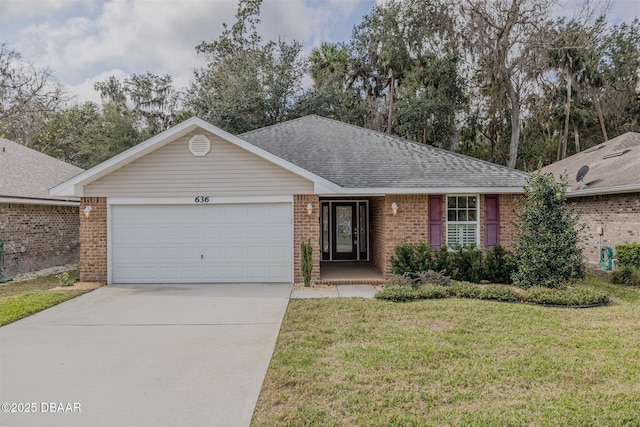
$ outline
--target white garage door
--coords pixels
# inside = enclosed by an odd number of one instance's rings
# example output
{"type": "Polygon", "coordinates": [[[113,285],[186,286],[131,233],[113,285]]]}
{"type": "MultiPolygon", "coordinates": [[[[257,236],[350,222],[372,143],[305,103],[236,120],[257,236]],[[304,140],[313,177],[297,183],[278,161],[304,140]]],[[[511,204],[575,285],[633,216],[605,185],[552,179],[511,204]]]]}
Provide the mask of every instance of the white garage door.
{"type": "Polygon", "coordinates": [[[292,282],[292,209],[290,203],[267,203],[259,204],[179,205],[113,205],[111,209],[112,240],[111,251],[113,283],[225,283],[248,282],[292,282]]]}

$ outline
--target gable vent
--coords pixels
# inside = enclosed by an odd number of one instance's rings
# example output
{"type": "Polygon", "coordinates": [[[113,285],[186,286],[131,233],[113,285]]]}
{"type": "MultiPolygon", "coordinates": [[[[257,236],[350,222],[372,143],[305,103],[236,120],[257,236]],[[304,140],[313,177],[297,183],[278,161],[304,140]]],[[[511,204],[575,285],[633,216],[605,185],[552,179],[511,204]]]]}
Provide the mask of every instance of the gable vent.
{"type": "Polygon", "coordinates": [[[189,141],[189,149],[191,153],[195,156],[200,157],[204,156],[209,153],[211,149],[211,145],[210,141],[206,136],[202,135],[194,135],[189,141]]]}

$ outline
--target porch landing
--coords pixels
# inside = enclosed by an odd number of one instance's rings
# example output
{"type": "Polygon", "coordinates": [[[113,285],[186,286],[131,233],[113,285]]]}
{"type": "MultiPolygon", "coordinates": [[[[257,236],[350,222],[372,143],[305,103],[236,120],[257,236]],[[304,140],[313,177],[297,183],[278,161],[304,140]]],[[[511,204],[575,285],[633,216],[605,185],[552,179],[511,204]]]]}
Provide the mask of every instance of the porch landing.
{"type": "Polygon", "coordinates": [[[383,285],[385,281],[383,274],[377,270],[374,266],[369,263],[357,263],[341,262],[337,263],[331,262],[321,262],[320,269],[320,279],[316,284],[331,285],[356,285],[360,284],[375,285],[383,285]]]}

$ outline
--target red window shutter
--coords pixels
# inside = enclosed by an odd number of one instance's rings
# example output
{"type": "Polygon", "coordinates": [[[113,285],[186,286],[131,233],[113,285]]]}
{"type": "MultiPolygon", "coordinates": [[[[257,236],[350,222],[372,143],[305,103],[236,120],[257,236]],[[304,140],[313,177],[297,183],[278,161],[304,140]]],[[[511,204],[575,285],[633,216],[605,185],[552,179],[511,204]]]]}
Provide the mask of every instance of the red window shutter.
{"type": "Polygon", "coordinates": [[[490,249],[495,245],[499,243],[499,227],[500,223],[499,216],[499,195],[484,195],[485,207],[485,248],[490,249]]]}
{"type": "Polygon", "coordinates": [[[428,198],[428,225],[429,245],[432,247],[438,248],[443,245],[442,230],[442,195],[430,195],[428,198]]]}

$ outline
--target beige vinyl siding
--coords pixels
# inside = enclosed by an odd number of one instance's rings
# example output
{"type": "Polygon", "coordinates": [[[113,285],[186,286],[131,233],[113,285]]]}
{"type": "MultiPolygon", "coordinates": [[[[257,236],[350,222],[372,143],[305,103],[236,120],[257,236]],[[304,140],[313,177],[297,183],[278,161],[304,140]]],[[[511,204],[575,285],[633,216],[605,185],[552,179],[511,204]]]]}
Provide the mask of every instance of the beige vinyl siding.
{"type": "Polygon", "coordinates": [[[266,196],[304,194],[313,193],[314,187],[312,182],[255,155],[219,137],[205,133],[211,141],[211,150],[205,157],[195,157],[189,150],[189,140],[193,135],[204,133],[199,131],[176,140],[98,180],[86,186],[84,196],[89,197],[179,197],[199,195],[209,195],[218,197],[233,196],[266,196]]]}

